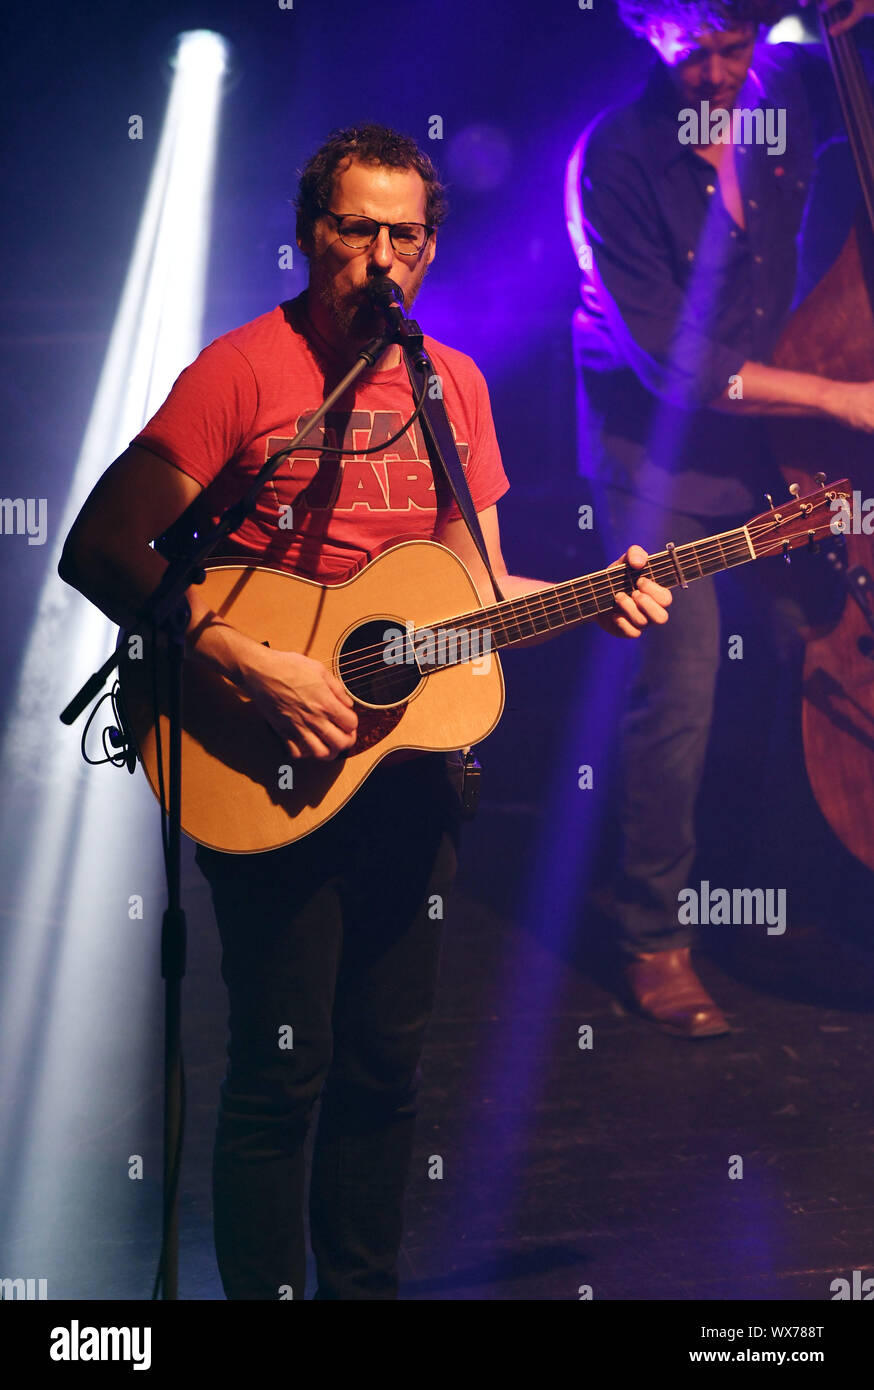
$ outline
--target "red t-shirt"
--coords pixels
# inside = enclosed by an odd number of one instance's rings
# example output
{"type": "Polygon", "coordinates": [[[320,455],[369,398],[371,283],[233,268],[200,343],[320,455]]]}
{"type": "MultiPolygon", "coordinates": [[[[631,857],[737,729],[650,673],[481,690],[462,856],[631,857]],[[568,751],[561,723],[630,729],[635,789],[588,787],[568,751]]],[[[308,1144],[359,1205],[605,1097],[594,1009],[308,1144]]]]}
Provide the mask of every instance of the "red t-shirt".
{"type": "MultiPolygon", "coordinates": [[[[461,515],[442,477],[437,492],[420,422],[384,451],[366,455],[353,452],[389,439],[413,412],[412,388],[402,360],[395,369],[365,371],[307,443],[341,445],[344,454],[300,451],[287,457],[259,495],[256,512],[220,547],[216,555],[243,554],[328,584],[344,581],[385,548],[405,540],[432,538],[438,517],[461,515]]],[[[196,510],[212,519],[240,496],[269,456],[289,443],[344,372],[319,354],[303,331],[301,296],[214,340],[178,378],[165,402],[132,442],[144,446],[205,486],[196,510]]],[[[470,357],[426,337],[425,345],[442,385],[443,397],[471,494],[478,512],[494,504],[509,488],[498,448],[485,379],[470,357]]]]}

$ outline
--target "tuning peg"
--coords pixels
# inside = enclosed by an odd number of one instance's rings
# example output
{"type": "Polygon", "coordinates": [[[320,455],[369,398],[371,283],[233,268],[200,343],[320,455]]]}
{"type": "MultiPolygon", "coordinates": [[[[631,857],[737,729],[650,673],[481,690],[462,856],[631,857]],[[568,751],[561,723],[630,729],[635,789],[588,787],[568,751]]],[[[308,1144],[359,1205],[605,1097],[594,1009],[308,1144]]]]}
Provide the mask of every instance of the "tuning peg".
{"type": "Polygon", "coordinates": [[[791,556],[789,552],[789,545],[788,541],[783,541],[782,557],[786,564],[791,564],[791,556]]]}
{"type": "Polygon", "coordinates": [[[818,545],[815,531],[811,529],[808,532],[808,548],[811,553],[818,554],[818,545]]]}
{"type": "Polygon", "coordinates": [[[791,496],[797,500],[800,494],[800,485],[796,482],[789,485],[789,492],[791,496]]]}
{"type": "Polygon", "coordinates": [[[819,471],[814,476],[814,480],[817,486],[821,488],[825,485],[826,479],[826,473],[819,471]]]}
{"type": "Polygon", "coordinates": [[[774,504],[772,495],[768,492],[764,493],[764,497],[768,505],[769,509],[773,509],[774,504]]]}

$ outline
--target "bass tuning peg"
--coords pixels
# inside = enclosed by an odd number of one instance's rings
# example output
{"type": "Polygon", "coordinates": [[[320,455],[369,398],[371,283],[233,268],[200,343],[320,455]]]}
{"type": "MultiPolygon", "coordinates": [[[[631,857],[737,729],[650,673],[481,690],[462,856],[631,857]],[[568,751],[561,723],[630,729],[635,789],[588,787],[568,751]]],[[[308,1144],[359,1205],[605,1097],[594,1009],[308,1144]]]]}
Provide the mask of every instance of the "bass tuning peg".
{"type": "Polygon", "coordinates": [[[796,482],[789,485],[789,492],[792,497],[797,500],[800,495],[800,485],[796,482]]]}
{"type": "Polygon", "coordinates": [[[771,494],[766,492],[764,493],[764,497],[770,509],[773,509],[773,498],[771,494]]]}
{"type": "Polygon", "coordinates": [[[814,476],[814,480],[817,486],[821,488],[825,485],[826,479],[825,472],[819,471],[814,476]]]}

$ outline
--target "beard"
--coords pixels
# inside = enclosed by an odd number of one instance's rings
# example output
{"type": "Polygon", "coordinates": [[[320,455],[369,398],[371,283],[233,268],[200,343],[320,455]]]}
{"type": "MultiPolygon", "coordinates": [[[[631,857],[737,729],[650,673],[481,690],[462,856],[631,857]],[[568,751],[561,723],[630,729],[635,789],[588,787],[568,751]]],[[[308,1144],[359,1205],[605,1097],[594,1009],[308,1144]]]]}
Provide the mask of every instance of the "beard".
{"type": "MultiPolygon", "coordinates": [[[[364,343],[377,336],[384,330],[384,320],[382,314],[373,306],[363,288],[346,291],[339,290],[334,279],[318,277],[315,287],[319,300],[327,311],[333,325],[343,336],[356,343],[364,343]]],[[[424,262],[404,295],[404,305],[406,312],[410,309],[417,296],[428,267],[424,262]]],[[[375,275],[371,279],[381,278],[375,275]]]]}

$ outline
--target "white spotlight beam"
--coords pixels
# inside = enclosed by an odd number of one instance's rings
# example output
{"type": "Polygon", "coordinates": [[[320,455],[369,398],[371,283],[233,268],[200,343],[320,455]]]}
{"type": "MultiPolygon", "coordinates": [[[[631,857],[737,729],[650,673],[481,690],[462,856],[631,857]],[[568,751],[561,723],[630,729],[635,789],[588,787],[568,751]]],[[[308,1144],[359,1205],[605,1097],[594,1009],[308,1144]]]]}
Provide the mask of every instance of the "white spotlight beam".
{"type": "Polygon", "coordinates": [[[8,757],[22,776],[47,754],[46,739],[52,754],[72,742],[56,716],[67,700],[71,676],[94,668],[112,630],[97,611],[90,609],[55,575],[63,541],[87,493],[112,459],[120,453],[164,399],[177,375],[199,351],[221,86],[228,59],[228,44],[219,34],[200,30],[180,35],[167,111],[128,272],[64,512],[58,525],[36,619],[23,660],[17,702],[0,754],[4,767],[8,757]],[[62,676],[58,685],[50,680],[52,669],[62,676]]]}
{"type": "MultiPolygon", "coordinates": [[[[92,484],[146,422],[200,346],[218,117],[229,46],[210,30],[180,34],[167,108],[135,244],[89,419],[59,524],[50,522],[54,538],[35,620],[22,658],[15,701],[0,751],[0,777],[6,790],[0,821],[0,914],[6,918],[9,936],[0,1002],[5,1039],[0,1066],[6,1073],[5,1097],[18,1097],[14,1132],[5,1126],[5,1147],[23,1183],[15,1227],[22,1233],[42,1227],[70,1203],[46,1160],[85,1107],[100,1110],[100,1089],[92,1084],[107,1067],[114,1028],[126,1037],[136,1025],[126,1006],[131,969],[152,969],[155,943],[142,934],[136,961],[122,945],[112,914],[140,885],[130,882],[129,856],[151,828],[157,834],[151,807],[141,801],[143,822],[120,824],[133,805],[118,771],[85,769],[78,754],[81,723],[72,731],[61,726],[58,716],[79,684],[112,650],[115,630],[101,614],[60,580],[56,571],[63,540],[92,484]],[[111,977],[116,987],[101,990],[98,1008],[88,996],[82,965],[99,947],[101,984],[111,977]],[[15,1075],[32,1066],[25,1101],[15,1075]],[[31,1038],[42,1038],[39,1066],[34,1066],[31,1038]]],[[[85,1192],[76,1201],[94,1202],[95,1194],[85,1192]]]]}

